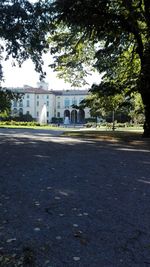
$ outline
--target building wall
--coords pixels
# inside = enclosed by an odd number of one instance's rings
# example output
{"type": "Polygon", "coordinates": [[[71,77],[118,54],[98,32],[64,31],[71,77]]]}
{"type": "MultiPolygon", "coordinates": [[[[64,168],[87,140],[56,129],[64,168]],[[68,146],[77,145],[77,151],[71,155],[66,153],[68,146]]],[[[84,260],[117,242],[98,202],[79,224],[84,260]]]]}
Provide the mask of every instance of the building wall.
{"type": "MultiPolygon", "coordinates": [[[[19,113],[21,110],[23,114],[31,114],[33,118],[39,121],[39,118],[44,104],[46,105],[47,109],[47,121],[50,123],[53,117],[59,118],[63,118],[63,120],[66,116],[66,110],[68,110],[70,115],[70,121],[72,117],[75,109],[72,106],[73,104],[78,105],[87,95],[87,91],[83,90],[63,90],[55,91],[51,90],[51,91],[41,89],[27,88],[23,89],[23,88],[19,90],[15,89],[16,92],[20,92],[23,93],[21,100],[16,101],[12,101],[12,115],[20,114],[19,113]]],[[[85,119],[90,117],[89,109],[85,107],[84,111],[84,115],[85,119]]],[[[79,110],[75,110],[77,118],[76,121],[77,123],[79,120],[79,110]]]]}
{"type": "Polygon", "coordinates": [[[34,94],[34,102],[33,104],[35,112],[34,113],[34,118],[38,121],[42,111],[42,109],[45,103],[47,110],[47,119],[49,122],[54,115],[54,96],[52,94],[46,93],[44,94],[34,94]]]}
{"type": "MultiPolygon", "coordinates": [[[[65,112],[66,110],[70,112],[70,115],[74,109],[72,106],[73,104],[79,106],[80,102],[84,99],[86,95],[77,94],[78,92],[77,93],[76,91],[76,95],[72,94],[73,93],[69,94],[70,93],[66,94],[65,93],[61,96],[56,96],[56,116],[59,117],[64,118],[65,116],[65,112]]],[[[90,109],[86,108],[84,110],[85,114],[85,118],[86,118],[90,117],[89,110],[90,109]]],[[[79,111],[80,110],[77,110],[77,114],[79,111]]]]}

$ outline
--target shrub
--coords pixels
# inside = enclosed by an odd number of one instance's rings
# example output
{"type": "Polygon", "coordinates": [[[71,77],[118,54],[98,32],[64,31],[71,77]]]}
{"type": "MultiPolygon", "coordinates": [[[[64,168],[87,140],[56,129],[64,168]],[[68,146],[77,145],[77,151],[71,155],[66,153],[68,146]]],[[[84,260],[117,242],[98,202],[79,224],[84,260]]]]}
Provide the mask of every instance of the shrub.
{"type": "Polygon", "coordinates": [[[0,125],[3,126],[10,125],[14,126],[12,125],[17,126],[40,126],[40,124],[38,122],[34,121],[29,122],[27,121],[16,121],[12,120],[10,121],[0,121],[0,125]]]}
{"type": "Polygon", "coordinates": [[[94,123],[92,122],[96,123],[96,118],[87,118],[86,120],[85,118],[85,123],[94,123]]]}
{"type": "Polygon", "coordinates": [[[52,123],[63,123],[63,118],[52,117],[51,122],[52,123]]]}

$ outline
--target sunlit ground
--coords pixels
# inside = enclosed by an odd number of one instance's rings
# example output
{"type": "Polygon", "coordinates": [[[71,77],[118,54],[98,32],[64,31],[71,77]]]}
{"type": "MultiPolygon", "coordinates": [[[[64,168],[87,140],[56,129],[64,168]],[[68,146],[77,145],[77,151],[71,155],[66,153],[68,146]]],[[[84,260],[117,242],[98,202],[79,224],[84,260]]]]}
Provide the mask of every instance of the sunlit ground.
{"type": "MultiPolygon", "coordinates": [[[[106,131],[112,131],[112,128],[106,126],[94,127],[88,128],[82,125],[72,125],[66,126],[62,124],[59,126],[50,124],[50,125],[33,126],[25,125],[14,125],[16,124],[9,125],[5,124],[7,125],[0,124],[0,128],[20,128],[43,129],[59,130],[60,129],[72,131],[71,130],[89,131],[106,131]]],[[[136,126],[134,127],[116,127],[115,131],[137,131],[142,132],[144,128],[136,126]]]]}

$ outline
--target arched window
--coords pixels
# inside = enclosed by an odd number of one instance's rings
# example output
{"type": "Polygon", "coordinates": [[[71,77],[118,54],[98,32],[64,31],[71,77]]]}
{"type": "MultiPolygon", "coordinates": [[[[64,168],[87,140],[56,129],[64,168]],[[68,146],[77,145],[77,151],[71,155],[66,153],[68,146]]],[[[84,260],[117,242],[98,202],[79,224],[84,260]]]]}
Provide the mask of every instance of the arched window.
{"type": "Polygon", "coordinates": [[[71,115],[71,123],[77,123],[77,110],[72,110],[71,115]]]}
{"type": "Polygon", "coordinates": [[[14,108],[13,111],[13,115],[17,115],[18,113],[17,108],[14,108]]]}
{"type": "Polygon", "coordinates": [[[21,107],[19,110],[19,114],[23,114],[23,109],[21,107]]]}
{"type": "Polygon", "coordinates": [[[69,110],[65,110],[64,113],[64,118],[67,117],[70,119],[70,111],[69,110]]]}
{"type": "Polygon", "coordinates": [[[80,109],[78,113],[78,122],[80,123],[84,123],[85,119],[85,111],[82,109],[80,109]]]}

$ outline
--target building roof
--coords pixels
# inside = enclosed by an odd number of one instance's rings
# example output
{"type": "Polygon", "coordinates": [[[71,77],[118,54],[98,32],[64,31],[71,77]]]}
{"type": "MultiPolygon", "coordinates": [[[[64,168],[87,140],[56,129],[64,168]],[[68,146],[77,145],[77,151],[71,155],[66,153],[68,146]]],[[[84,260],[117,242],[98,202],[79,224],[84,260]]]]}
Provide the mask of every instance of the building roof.
{"type": "Polygon", "coordinates": [[[62,95],[60,96],[65,95],[63,96],[72,95],[83,95],[88,94],[88,90],[86,89],[78,89],[74,90],[76,89],[60,90],[49,90],[41,88],[37,88],[29,87],[26,86],[21,88],[20,87],[16,88],[7,88],[13,91],[14,92],[22,93],[26,93],[43,94],[53,94],[57,96],[62,95]]]}
{"type": "Polygon", "coordinates": [[[17,87],[15,88],[7,88],[10,90],[14,92],[23,93],[28,93],[43,94],[50,94],[53,92],[42,88],[25,87],[20,88],[22,87],[17,87]]]}
{"type": "Polygon", "coordinates": [[[52,90],[52,94],[53,93],[58,96],[61,95],[67,96],[68,94],[69,96],[72,95],[72,96],[79,95],[83,95],[88,94],[88,90],[86,89],[82,90],[84,89],[80,90],[82,89],[75,89],[77,90],[73,89],[69,89],[67,90],[52,90]]]}

